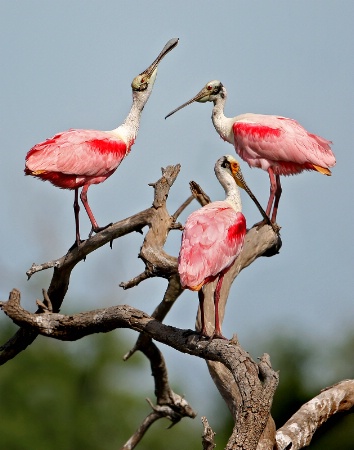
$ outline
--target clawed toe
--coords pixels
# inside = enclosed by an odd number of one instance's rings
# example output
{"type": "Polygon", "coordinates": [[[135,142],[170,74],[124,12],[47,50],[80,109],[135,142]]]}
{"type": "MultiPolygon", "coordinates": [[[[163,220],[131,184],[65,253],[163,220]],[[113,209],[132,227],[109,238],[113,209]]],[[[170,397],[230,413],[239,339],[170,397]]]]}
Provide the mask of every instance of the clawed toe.
{"type": "Polygon", "coordinates": [[[281,228],[278,224],[274,222],[274,223],[269,220],[263,219],[263,220],[255,224],[254,223],[254,227],[256,227],[257,231],[265,225],[268,225],[272,227],[273,231],[278,235],[281,228]]]}
{"type": "Polygon", "coordinates": [[[220,333],[217,333],[215,332],[211,335],[206,334],[208,333],[202,331],[202,332],[199,333],[200,338],[203,339],[210,341],[211,341],[215,339],[221,339],[229,341],[229,339],[225,337],[220,333]]]}
{"type": "Polygon", "coordinates": [[[81,240],[81,238],[79,241],[75,241],[71,247],[69,248],[68,253],[75,249],[76,247],[77,249],[80,245],[81,244],[85,242],[85,240],[81,240]]]}
{"type": "Polygon", "coordinates": [[[92,227],[90,232],[89,234],[89,238],[91,237],[93,233],[98,233],[104,230],[113,225],[113,223],[109,223],[108,225],[101,227],[92,227]]]}
{"type": "Polygon", "coordinates": [[[225,337],[220,333],[216,333],[214,332],[212,336],[211,335],[210,340],[219,339],[227,340],[228,341],[229,339],[225,337]]]}

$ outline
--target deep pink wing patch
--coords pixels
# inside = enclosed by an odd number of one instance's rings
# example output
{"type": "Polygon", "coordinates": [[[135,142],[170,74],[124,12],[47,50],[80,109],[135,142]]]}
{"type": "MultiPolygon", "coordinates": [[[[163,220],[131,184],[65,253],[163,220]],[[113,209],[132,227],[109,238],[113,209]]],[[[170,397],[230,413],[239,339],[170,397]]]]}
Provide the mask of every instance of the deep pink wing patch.
{"type": "Polygon", "coordinates": [[[287,175],[301,172],[303,170],[313,169],[313,164],[323,167],[332,167],[335,163],[335,159],[330,147],[330,142],[321,137],[307,132],[297,121],[283,117],[254,114],[248,114],[244,122],[242,119],[236,121],[233,125],[234,142],[236,151],[251,167],[259,167],[266,170],[271,166],[276,174],[287,175]]]}
{"type": "Polygon", "coordinates": [[[85,184],[85,182],[101,182],[113,173],[127,153],[129,149],[125,143],[107,132],[92,130],[73,129],[56,135],[52,138],[36,145],[29,151],[26,157],[26,162],[25,173],[31,175],[35,172],[39,172],[37,176],[43,179],[47,179],[57,186],[67,188],[71,188],[85,184]]]}
{"type": "Polygon", "coordinates": [[[242,213],[236,213],[227,202],[213,202],[190,215],[185,225],[179,257],[179,263],[178,268],[182,285],[188,288],[193,288],[216,277],[221,271],[230,266],[241,251],[246,231],[246,222],[242,213]]]}

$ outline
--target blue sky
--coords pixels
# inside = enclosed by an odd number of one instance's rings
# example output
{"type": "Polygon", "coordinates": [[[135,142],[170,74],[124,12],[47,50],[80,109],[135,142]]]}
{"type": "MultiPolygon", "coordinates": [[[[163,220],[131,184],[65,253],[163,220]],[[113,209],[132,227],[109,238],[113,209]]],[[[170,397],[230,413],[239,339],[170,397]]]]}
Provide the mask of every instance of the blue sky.
{"type": "MultiPolygon", "coordinates": [[[[236,332],[244,346],[282,327],[313,339],[337,339],[343,330],[352,328],[354,313],[353,189],[354,49],[353,29],[354,3],[350,1],[239,1],[209,2],[199,0],[174,2],[57,1],[3,2],[0,7],[1,79],[1,150],[2,169],[0,194],[1,210],[0,296],[3,300],[14,286],[22,291],[26,308],[34,308],[34,300],[41,295],[40,287],[48,287],[51,273],[42,272],[27,282],[25,272],[33,262],[42,262],[62,256],[74,241],[73,193],[23,175],[25,154],[33,145],[69,128],[113,129],[123,122],[131,106],[131,82],[156,56],[168,39],[179,36],[180,44],[161,64],[153,92],[143,113],[139,134],[130,154],[111,178],[89,190],[90,203],[100,225],[116,221],[151,206],[152,190],[147,184],[159,179],[161,167],[180,162],[182,171],[170,194],[168,205],[172,214],[189,194],[188,180],[196,180],[214,200],[224,198],[213,172],[215,161],[224,154],[234,154],[233,147],[219,138],[210,120],[212,104],[193,104],[165,121],[163,116],[195,94],[211,79],[220,79],[228,90],[227,117],[248,112],[282,115],[296,119],[310,131],[333,141],[337,164],[331,177],[308,173],[282,179],[283,191],[278,216],[284,246],[277,257],[257,261],[240,275],[231,292],[223,332],[227,337],[236,332]]],[[[114,243],[113,250],[102,248],[75,269],[62,311],[78,311],[126,302],[151,313],[167,286],[164,280],[150,280],[133,290],[124,292],[118,285],[143,271],[138,255],[142,235],[133,235],[114,243]]],[[[197,306],[197,295],[185,292],[165,322],[184,328],[193,328],[197,306]]],[[[269,195],[268,174],[242,163],[244,176],[264,207],[269,195]]],[[[254,205],[243,196],[244,213],[250,226],[260,218],[254,205]]],[[[174,232],[165,248],[177,256],[180,233],[174,232]]],[[[82,237],[91,229],[86,215],[81,212],[82,237]]],[[[171,354],[171,364],[182,365],[187,356],[171,354]]],[[[182,222],[197,205],[193,203],[182,217],[182,222]]],[[[259,352],[267,351],[260,343],[259,352]]]]}

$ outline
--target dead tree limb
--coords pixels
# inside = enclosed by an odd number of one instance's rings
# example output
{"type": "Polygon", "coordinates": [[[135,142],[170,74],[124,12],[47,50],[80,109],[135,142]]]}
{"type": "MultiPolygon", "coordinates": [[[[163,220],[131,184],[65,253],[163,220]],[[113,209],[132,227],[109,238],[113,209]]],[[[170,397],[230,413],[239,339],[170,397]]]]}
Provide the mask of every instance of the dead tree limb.
{"type": "MultiPolygon", "coordinates": [[[[140,426],[127,442],[120,450],[130,450],[134,448],[143,436],[143,434],[152,423],[159,419],[164,417],[172,421],[172,426],[184,417],[194,418],[196,414],[186,400],[172,390],[169,383],[167,367],[162,353],[153,341],[151,337],[144,333],[140,333],[135,345],[124,357],[125,361],[137,351],[142,352],[148,359],[150,363],[152,375],[154,379],[156,402],[156,406],[150,414],[145,418],[140,426]]],[[[178,275],[176,274],[170,278],[163,300],[155,309],[151,317],[162,322],[170,310],[174,303],[183,291],[180,284],[178,275]]]]}
{"type": "MultiPolygon", "coordinates": [[[[232,284],[241,271],[270,249],[277,249],[279,245],[279,238],[274,232],[270,226],[264,226],[258,230],[256,225],[247,233],[243,249],[241,253],[225,276],[221,292],[219,307],[219,314],[222,323],[229,293],[232,284]]],[[[240,413],[241,407],[239,384],[233,382],[233,375],[226,366],[214,361],[207,361],[209,372],[222,397],[226,403],[234,419],[236,427],[240,413]]],[[[260,450],[270,450],[274,447],[275,439],[275,425],[272,417],[268,415],[257,449],[260,450]]],[[[205,320],[208,332],[211,336],[214,330],[214,304],[213,300],[214,286],[208,285],[205,290],[205,299],[204,303],[205,313],[205,320]]],[[[200,310],[198,313],[196,328],[200,330],[200,310]]],[[[237,427],[233,432],[237,432],[237,427]]]]}
{"type": "Polygon", "coordinates": [[[216,446],[214,442],[214,438],[215,434],[211,428],[206,417],[201,417],[201,418],[203,425],[204,428],[202,438],[203,450],[213,450],[216,446]]]}
{"type": "MultiPolygon", "coordinates": [[[[161,322],[182,291],[177,273],[177,259],[165,253],[163,249],[169,230],[180,227],[176,222],[178,215],[195,196],[201,204],[207,203],[210,199],[196,183],[191,183],[193,195],[171,217],[167,211],[166,202],[169,190],[178,174],[180,166],[169,166],[163,173],[162,178],[152,185],[154,189],[154,201],[151,208],[113,225],[90,239],[60,259],[40,265],[33,265],[28,273],[29,277],[38,271],[54,266],[53,278],[44,302],[38,302],[39,308],[30,327],[28,322],[16,322],[21,326],[19,342],[8,342],[3,349],[7,350],[6,346],[11,348],[2,355],[6,360],[14,349],[14,356],[23,342],[27,345],[34,340],[38,333],[42,333],[43,326],[50,330],[50,336],[62,339],[79,339],[83,331],[90,333],[111,331],[114,327],[125,326],[106,317],[107,310],[100,310],[89,320],[83,319],[86,325],[81,324],[75,330],[73,335],[68,334],[57,337],[54,333],[55,325],[47,322],[49,315],[58,313],[68,287],[71,272],[76,264],[97,248],[123,235],[133,231],[140,231],[146,225],[150,226],[138,256],[145,262],[145,270],[128,282],[120,284],[125,288],[132,287],[149,277],[156,276],[167,278],[169,283],[163,300],[153,313],[153,317],[161,322]],[[103,314],[104,329],[97,328],[103,314]],[[35,322],[38,326],[39,319],[41,326],[36,328],[35,322]]],[[[246,399],[242,398],[247,385],[242,385],[242,395],[232,395],[231,403],[239,405],[241,399],[245,406],[243,410],[239,408],[234,409],[234,419],[247,428],[251,427],[254,431],[254,438],[250,440],[252,447],[232,447],[239,438],[243,439],[237,428],[229,443],[230,448],[253,448],[267,421],[272,396],[265,397],[264,381],[259,383],[259,377],[266,377],[266,358],[258,365],[251,361],[248,369],[253,377],[258,380],[248,390],[254,393],[246,399]],[[247,408],[257,411],[256,405],[250,405],[251,397],[256,397],[264,407],[260,417],[256,414],[250,418],[247,408]]],[[[172,391],[169,386],[166,366],[162,355],[152,340],[152,336],[144,330],[128,357],[137,350],[141,351],[149,358],[155,382],[155,391],[159,413],[165,411],[167,417],[180,418],[186,416],[193,417],[195,414],[186,401],[172,391]]],[[[221,307],[223,316],[227,298],[232,282],[240,271],[266,252],[278,252],[280,238],[269,226],[259,228],[254,228],[248,233],[243,252],[245,256],[237,258],[239,263],[230,270],[221,295],[221,307]]],[[[226,370],[231,376],[231,385],[236,394],[238,384],[243,382],[241,378],[235,383],[234,371],[225,368],[224,362],[210,359],[220,366],[215,370],[218,375],[226,370]]],[[[140,431],[159,417],[154,410],[127,444],[130,449],[133,442],[137,442],[141,437],[140,431]]],[[[11,299],[2,305],[4,310],[9,314],[16,302],[11,299]]],[[[58,329],[68,331],[70,327],[68,322],[60,325],[58,329]]],[[[213,309],[210,303],[210,324],[213,324],[213,309]]],[[[273,374],[270,378],[277,378],[268,366],[269,372],[273,374]]],[[[12,291],[11,297],[16,298],[16,291],[12,291]]],[[[205,297],[213,295],[211,290],[205,297]]],[[[240,440],[237,445],[243,445],[240,440]]],[[[273,389],[277,384],[273,382],[273,389]]],[[[230,367],[231,362],[225,366],[230,367]]]]}
{"type": "Polygon", "coordinates": [[[219,361],[228,367],[240,389],[242,404],[242,410],[239,416],[227,448],[255,449],[268,418],[272,400],[278,381],[278,376],[271,368],[268,358],[265,354],[257,365],[236,341],[232,341],[200,339],[200,335],[190,330],[182,330],[163,324],[145,313],[127,305],[121,305],[67,316],[59,313],[54,313],[47,310],[41,314],[31,313],[20,307],[20,292],[13,289],[7,302],[1,302],[0,306],[3,310],[17,325],[33,329],[39,334],[61,340],[76,340],[91,334],[101,332],[107,332],[117,328],[130,328],[137,331],[142,332],[151,338],[167,345],[181,352],[196,356],[208,360],[219,361]]]}
{"type": "MultiPolygon", "coordinates": [[[[33,328],[36,332],[49,337],[64,340],[76,340],[93,333],[109,331],[118,327],[130,328],[147,335],[151,338],[172,347],[181,352],[200,357],[206,360],[219,362],[227,367],[239,388],[242,408],[239,412],[233,433],[226,448],[231,449],[256,449],[259,438],[268,416],[271,402],[278,380],[277,374],[271,369],[268,357],[265,354],[257,365],[235,340],[230,341],[201,339],[193,330],[182,330],[165,325],[143,312],[126,305],[118,306],[67,316],[46,310],[40,314],[30,313],[20,306],[20,292],[13,289],[7,302],[1,302],[0,306],[11,319],[20,326],[33,328]]],[[[282,450],[291,448],[298,449],[308,445],[315,431],[327,420],[336,413],[354,411],[354,380],[346,380],[324,390],[316,397],[303,406],[277,433],[277,449],[282,450]]],[[[166,409],[173,419],[175,413],[173,409],[166,409]]],[[[156,408],[160,413],[164,408],[156,408]]]]}
{"type": "MultiPolygon", "coordinates": [[[[243,254],[241,261],[230,270],[230,275],[224,279],[225,286],[222,291],[221,304],[222,318],[224,315],[224,310],[231,285],[239,272],[250,264],[258,257],[262,256],[264,252],[278,245],[278,237],[270,226],[264,226],[258,230],[256,227],[251,229],[248,233],[251,237],[246,240],[243,251],[239,257],[243,254]]],[[[229,404],[237,405],[233,410],[233,417],[235,421],[240,413],[240,403],[238,384],[236,383],[232,374],[223,363],[208,361],[209,369],[212,365],[214,373],[210,370],[213,379],[220,391],[224,390],[223,399],[229,404]],[[222,383],[218,383],[218,379],[227,376],[229,377],[222,383]]],[[[213,290],[208,288],[206,298],[205,304],[208,311],[207,318],[211,335],[214,329],[213,290]]],[[[141,350],[146,356],[149,351],[149,346],[154,346],[151,338],[141,333],[132,351],[141,350]]],[[[264,433],[266,442],[272,442],[274,445],[275,437],[275,428],[274,423],[268,412],[267,419],[269,423],[264,433]],[[272,441],[268,438],[271,433],[272,441]],[[272,433],[268,432],[271,428],[272,433]]],[[[154,312],[152,316],[161,321],[164,319],[168,311],[164,305],[165,299],[154,312]]],[[[182,292],[178,276],[176,275],[175,282],[174,294],[169,297],[176,299],[182,292]]]]}
{"type": "MultiPolygon", "coordinates": [[[[241,380],[244,369],[238,368],[238,358],[243,363],[249,364],[250,358],[249,354],[242,349],[237,342],[220,339],[210,340],[200,337],[199,333],[186,329],[185,330],[163,324],[146,313],[128,305],[118,305],[70,315],[66,315],[45,310],[40,313],[33,313],[26,310],[21,306],[21,295],[17,289],[13,289],[10,293],[8,301],[0,303],[0,307],[15,324],[25,328],[31,328],[41,335],[64,341],[75,341],[91,334],[108,332],[118,328],[128,328],[146,334],[155,340],[171,347],[181,352],[202,358],[223,362],[234,372],[242,385],[247,385],[247,381],[241,380]],[[236,362],[231,358],[236,354],[236,362]]],[[[256,366],[260,368],[256,376],[262,379],[267,377],[266,369],[267,361],[262,361],[256,366]]],[[[249,392],[243,394],[246,401],[249,396],[249,392]]]]}
{"type": "Polygon", "coordinates": [[[288,449],[297,450],[309,445],[315,432],[330,418],[335,414],[342,413],[354,412],[354,380],[344,380],[321,391],[321,393],[305,404],[277,431],[276,435],[277,449],[282,450],[288,449]]]}
{"type": "MultiPolygon", "coordinates": [[[[154,185],[154,201],[152,207],[121,221],[115,223],[109,227],[82,243],[78,248],[74,248],[65,255],[55,260],[42,264],[33,264],[31,268],[26,272],[29,279],[36,272],[50,268],[54,268],[53,274],[48,291],[54,312],[59,312],[61,306],[68,289],[71,273],[75,266],[92,252],[106,244],[120,237],[132,232],[140,231],[146,226],[152,227],[153,223],[157,222],[162,223],[158,219],[166,220],[166,210],[164,207],[170,189],[180,170],[180,164],[162,169],[162,176],[154,185]]],[[[0,347],[0,365],[13,358],[22,351],[36,339],[37,335],[33,330],[27,329],[20,329],[13,337],[0,347]]],[[[166,277],[174,272],[176,266],[174,257],[170,256],[163,252],[159,268],[163,267],[166,271],[166,277]]],[[[170,228],[174,227],[173,219],[167,218],[170,228]]],[[[151,256],[155,257],[154,262],[156,262],[156,253],[155,248],[151,250],[151,256]]],[[[153,264],[151,267],[153,272],[153,264]]]]}
{"type": "MultiPolygon", "coordinates": [[[[227,300],[229,296],[229,292],[232,284],[240,272],[247,267],[259,257],[265,254],[276,254],[279,250],[281,246],[281,240],[279,235],[275,233],[270,226],[264,226],[260,228],[255,226],[247,233],[243,249],[241,253],[225,276],[221,292],[219,307],[219,313],[221,324],[223,321],[227,300]]],[[[206,361],[208,366],[209,372],[221,395],[228,407],[236,424],[241,410],[242,400],[238,384],[234,382],[232,374],[225,365],[214,361],[206,361]]],[[[216,281],[215,283],[206,286],[204,290],[205,298],[204,304],[205,314],[205,319],[208,335],[212,335],[214,331],[215,314],[214,311],[214,293],[216,281]]],[[[273,449],[275,441],[275,423],[271,416],[269,415],[257,448],[259,450],[269,450],[273,449]]],[[[203,206],[211,200],[196,182],[191,182],[190,185],[192,193],[203,206]]],[[[201,330],[200,309],[198,309],[196,329],[201,330]]],[[[235,427],[234,432],[239,432],[235,427]]]]}
{"type": "Polygon", "coordinates": [[[169,419],[172,423],[169,428],[180,421],[182,417],[189,417],[194,418],[196,415],[193,410],[189,411],[190,408],[187,402],[184,398],[180,397],[178,402],[174,403],[179,406],[179,411],[174,410],[176,409],[165,405],[161,406],[157,405],[155,407],[149,399],[147,400],[151,407],[153,411],[146,417],[133,435],[129,439],[121,448],[120,450],[130,450],[134,449],[144,436],[147,431],[152,424],[161,418],[165,418],[169,419]],[[184,411],[183,416],[180,412],[184,411]]]}

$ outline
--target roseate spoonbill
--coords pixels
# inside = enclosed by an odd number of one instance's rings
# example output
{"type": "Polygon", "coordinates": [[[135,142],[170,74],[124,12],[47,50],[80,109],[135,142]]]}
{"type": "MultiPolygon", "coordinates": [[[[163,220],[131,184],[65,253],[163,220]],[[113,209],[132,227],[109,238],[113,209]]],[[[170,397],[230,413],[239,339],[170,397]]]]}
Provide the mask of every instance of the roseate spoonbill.
{"type": "Polygon", "coordinates": [[[241,198],[238,186],[246,190],[256,204],[264,218],[269,224],[269,219],[249,189],[242,175],[239,163],[231,155],[226,155],[218,160],[215,165],[215,173],[226,194],[225,200],[212,202],[192,213],[188,218],[184,227],[181,246],[178,259],[178,270],[182,287],[194,291],[198,291],[198,295],[201,313],[201,335],[206,335],[206,329],[204,317],[204,301],[203,286],[218,279],[214,295],[215,319],[215,330],[212,338],[223,338],[220,325],[218,308],[221,288],[224,276],[240,253],[243,246],[246,230],[246,220],[242,213],[241,198]]]}
{"type": "Polygon", "coordinates": [[[26,154],[25,174],[37,177],[44,181],[48,180],[58,188],[75,190],[74,210],[76,227],[76,244],[80,245],[78,189],[82,187],[80,198],[84,206],[92,225],[92,232],[98,232],[110,226],[99,227],[88,203],[87,192],[90,185],[101,183],[111,176],[130,151],[138,132],[141,113],[152,91],[156,77],[158,65],[167,53],[177,46],[179,39],[170,39],[153,63],[144,71],[133,79],[131,84],[133,100],[131,109],[123,124],[110,131],[103,131],[79,129],[72,129],[57,134],[50,139],[36,145],[26,154]]]}
{"type": "Polygon", "coordinates": [[[290,175],[297,174],[305,170],[314,170],[326,175],[331,175],[329,168],[334,166],[336,162],[330,147],[331,142],[306,130],[295,120],[280,116],[255,114],[249,113],[239,115],[233,118],[227,118],[224,114],[224,108],[227,97],[227,90],[219,80],[213,80],[206,84],[204,88],[194,97],[168,114],[165,119],[184,107],[196,101],[202,103],[210,101],[214,103],[212,114],[212,119],[214,126],[220,137],[234,146],[237,154],[251,166],[260,168],[268,172],[270,180],[270,195],[266,211],[269,217],[272,209],[271,221],[275,224],[279,201],[282,190],[280,180],[280,175],[290,175]]]}

